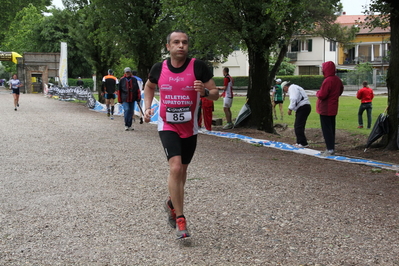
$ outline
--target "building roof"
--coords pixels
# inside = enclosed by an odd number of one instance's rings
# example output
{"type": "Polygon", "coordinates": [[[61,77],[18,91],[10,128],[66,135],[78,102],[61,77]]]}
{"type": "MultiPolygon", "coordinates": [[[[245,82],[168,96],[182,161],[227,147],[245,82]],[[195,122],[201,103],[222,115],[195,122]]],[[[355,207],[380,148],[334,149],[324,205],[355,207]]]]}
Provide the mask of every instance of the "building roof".
{"type": "Polygon", "coordinates": [[[360,29],[358,34],[360,35],[365,34],[374,34],[381,33],[385,34],[390,33],[390,27],[389,27],[385,29],[378,27],[371,30],[364,25],[364,23],[366,23],[368,15],[342,15],[338,17],[337,18],[336,23],[338,23],[344,26],[350,27],[357,24],[360,29]]]}

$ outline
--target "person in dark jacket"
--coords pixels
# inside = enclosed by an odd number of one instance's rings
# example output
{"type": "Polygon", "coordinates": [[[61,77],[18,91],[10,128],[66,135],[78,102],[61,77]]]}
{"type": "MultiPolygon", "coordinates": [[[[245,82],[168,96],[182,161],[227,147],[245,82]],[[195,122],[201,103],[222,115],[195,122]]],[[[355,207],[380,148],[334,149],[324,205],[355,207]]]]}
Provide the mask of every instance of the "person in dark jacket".
{"type": "Polygon", "coordinates": [[[83,87],[84,85],[84,83],[82,79],[80,78],[82,77],[78,77],[77,84],[77,86],[79,86],[83,87]]]}
{"type": "Polygon", "coordinates": [[[340,95],[343,93],[344,86],[340,78],[336,74],[336,66],[331,60],[322,64],[322,68],[323,74],[325,78],[319,90],[316,94],[317,98],[316,107],[316,111],[320,116],[320,120],[321,126],[327,149],[327,150],[321,153],[321,156],[329,156],[335,154],[335,140],[336,120],[336,116],[338,112],[338,104],[340,95]]]}
{"type": "Polygon", "coordinates": [[[124,76],[120,79],[118,89],[118,102],[122,104],[124,112],[125,130],[126,131],[135,129],[132,126],[134,110],[134,103],[141,101],[141,95],[138,83],[136,78],[132,74],[132,70],[127,66],[124,70],[124,76]]]}

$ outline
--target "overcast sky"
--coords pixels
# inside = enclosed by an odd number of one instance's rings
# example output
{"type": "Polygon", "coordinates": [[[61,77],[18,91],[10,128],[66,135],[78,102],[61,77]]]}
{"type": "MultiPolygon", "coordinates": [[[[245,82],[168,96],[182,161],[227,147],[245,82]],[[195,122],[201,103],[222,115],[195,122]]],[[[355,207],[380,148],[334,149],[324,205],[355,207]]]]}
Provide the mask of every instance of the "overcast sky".
{"type": "MultiPolygon", "coordinates": [[[[345,11],[347,15],[363,15],[362,11],[364,11],[365,10],[361,7],[370,3],[370,0],[341,0],[342,5],[343,3],[344,11],[345,11]]],[[[54,5],[59,8],[63,8],[62,0],[52,0],[53,5],[54,5]]]]}
{"type": "Polygon", "coordinates": [[[346,15],[365,15],[362,13],[364,10],[363,6],[368,5],[370,2],[370,0],[341,0],[341,2],[343,5],[343,11],[347,12],[346,13],[346,15]]]}

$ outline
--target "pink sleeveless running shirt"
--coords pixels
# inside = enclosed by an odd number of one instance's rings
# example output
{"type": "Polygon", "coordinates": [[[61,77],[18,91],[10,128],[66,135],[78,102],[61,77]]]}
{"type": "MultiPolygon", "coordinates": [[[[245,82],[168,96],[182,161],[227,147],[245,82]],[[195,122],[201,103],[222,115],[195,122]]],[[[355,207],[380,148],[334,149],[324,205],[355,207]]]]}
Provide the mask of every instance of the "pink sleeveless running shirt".
{"type": "Polygon", "coordinates": [[[158,131],[173,131],[178,133],[181,138],[187,138],[198,133],[198,117],[199,101],[200,97],[199,93],[194,90],[194,82],[196,79],[194,71],[194,58],[192,58],[184,71],[180,73],[174,73],[170,71],[167,65],[167,60],[163,61],[162,68],[158,82],[158,86],[160,91],[160,102],[158,122],[158,131]]]}

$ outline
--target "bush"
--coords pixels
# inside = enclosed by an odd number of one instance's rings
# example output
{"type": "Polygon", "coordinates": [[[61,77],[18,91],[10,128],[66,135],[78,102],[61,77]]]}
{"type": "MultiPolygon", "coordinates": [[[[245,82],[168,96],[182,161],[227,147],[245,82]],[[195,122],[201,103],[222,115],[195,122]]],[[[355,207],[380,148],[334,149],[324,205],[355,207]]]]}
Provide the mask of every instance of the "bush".
{"type": "MultiPolygon", "coordinates": [[[[238,77],[233,77],[234,81],[234,87],[247,87],[248,85],[248,77],[246,76],[236,76],[238,77]]],[[[216,86],[223,86],[223,83],[224,77],[216,77],[212,78],[214,79],[216,86]]]]}
{"type": "Polygon", "coordinates": [[[300,86],[306,90],[318,90],[320,87],[324,79],[324,76],[320,75],[305,75],[301,76],[280,76],[276,78],[280,78],[283,81],[289,81],[294,84],[300,86]]]}
{"type": "MultiPolygon", "coordinates": [[[[90,90],[93,90],[94,85],[93,80],[93,79],[86,78],[82,78],[82,80],[84,83],[84,87],[86,88],[90,88],[90,90]]],[[[71,86],[76,86],[77,80],[79,79],[68,78],[68,85],[71,86]]]]}
{"type": "MultiPolygon", "coordinates": [[[[316,75],[312,76],[311,75],[305,76],[281,76],[275,77],[283,80],[281,81],[290,81],[290,82],[300,86],[307,90],[318,90],[320,87],[324,79],[324,76],[320,75],[316,75]]],[[[234,87],[247,87],[248,85],[248,77],[246,76],[240,76],[236,77],[232,77],[234,78],[234,87]]],[[[223,86],[223,77],[215,77],[213,78],[216,84],[216,86],[223,86]]]]}

